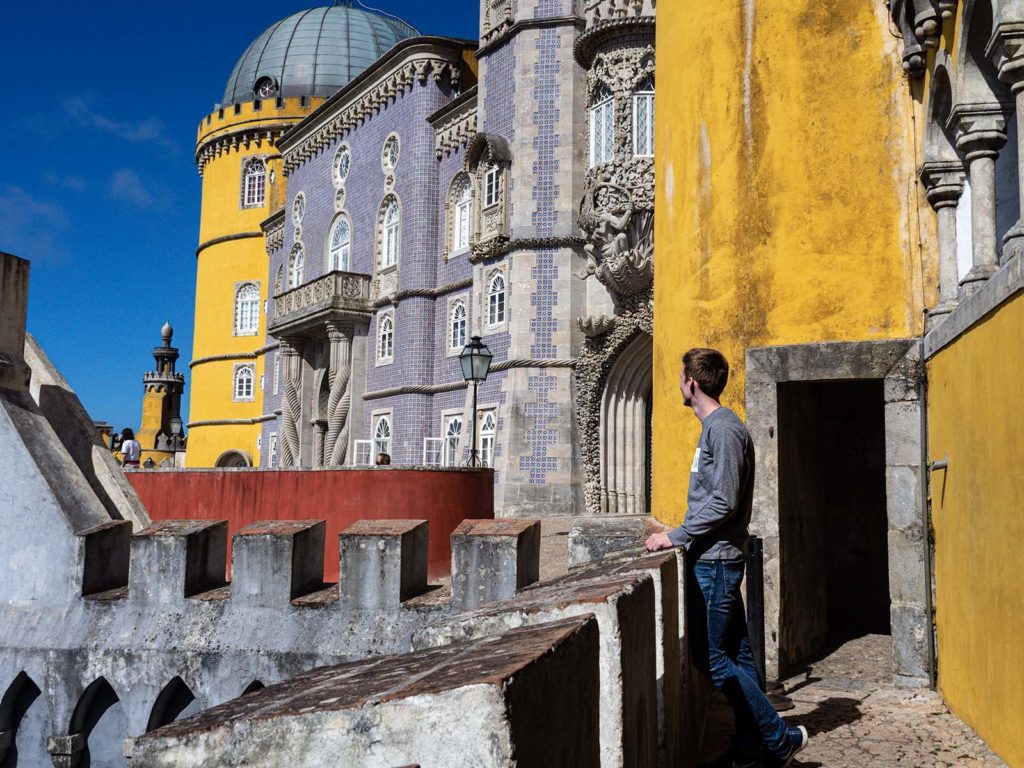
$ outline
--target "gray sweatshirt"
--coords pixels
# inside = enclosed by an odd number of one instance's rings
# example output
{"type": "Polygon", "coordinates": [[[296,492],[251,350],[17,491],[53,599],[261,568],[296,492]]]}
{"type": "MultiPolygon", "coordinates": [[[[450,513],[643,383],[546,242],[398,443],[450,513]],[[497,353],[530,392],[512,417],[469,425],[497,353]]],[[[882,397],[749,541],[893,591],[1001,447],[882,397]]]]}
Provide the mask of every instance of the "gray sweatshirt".
{"type": "Polygon", "coordinates": [[[691,559],[714,560],[742,559],[751,515],[754,478],[754,448],[749,432],[740,418],[728,408],[720,407],[703,419],[701,434],[691,467],[686,513],[684,523],[667,535],[674,545],[685,547],[691,559]]]}

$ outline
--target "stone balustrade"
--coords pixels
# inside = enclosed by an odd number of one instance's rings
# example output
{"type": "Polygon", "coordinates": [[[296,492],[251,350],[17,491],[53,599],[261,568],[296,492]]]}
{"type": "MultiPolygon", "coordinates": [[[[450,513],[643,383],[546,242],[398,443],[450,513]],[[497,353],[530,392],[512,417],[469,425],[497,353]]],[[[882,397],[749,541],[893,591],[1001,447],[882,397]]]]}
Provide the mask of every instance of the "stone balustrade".
{"type": "Polygon", "coordinates": [[[346,312],[369,316],[372,309],[370,302],[370,277],[366,275],[339,271],[333,271],[274,297],[274,316],[267,330],[273,335],[297,329],[311,321],[324,319],[336,312],[346,312]]]}
{"type": "Polygon", "coordinates": [[[612,20],[623,20],[644,17],[655,17],[655,0],[589,0],[585,9],[586,27],[590,28],[601,22],[612,20]]]}

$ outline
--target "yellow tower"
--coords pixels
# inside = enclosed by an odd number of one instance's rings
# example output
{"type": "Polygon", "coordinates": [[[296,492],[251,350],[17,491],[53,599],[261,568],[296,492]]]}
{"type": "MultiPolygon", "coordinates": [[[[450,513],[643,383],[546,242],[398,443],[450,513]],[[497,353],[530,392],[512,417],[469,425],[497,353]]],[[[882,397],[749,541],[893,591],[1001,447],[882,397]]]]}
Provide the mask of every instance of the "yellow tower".
{"type": "Polygon", "coordinates": [[[399,21],[344,4],[298,12],[271,26],[248,47],[231,73],[221,106],[200,121],[195,156],[202,179],[200,242],[197,251],[196,300],[187,467],[259,465],[258,444],[263,414],[263,379],[268,351],[265,309],[271,290],[262,223],[284,204],[284,179],[276,143],[279,137],[403,38],[416,34],[414,29],[399,21]],[[350,50],[347,41],[356,38],[371,42],[350,50]]]}

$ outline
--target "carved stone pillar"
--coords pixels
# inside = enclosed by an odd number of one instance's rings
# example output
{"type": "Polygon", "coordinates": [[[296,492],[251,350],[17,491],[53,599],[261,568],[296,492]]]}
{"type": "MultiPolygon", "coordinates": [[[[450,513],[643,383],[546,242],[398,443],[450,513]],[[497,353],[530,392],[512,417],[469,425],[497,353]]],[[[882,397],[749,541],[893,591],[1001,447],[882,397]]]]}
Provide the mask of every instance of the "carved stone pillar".
{"type": "Polygon", "coordinates": [[[999,257],[996,224],[996,188],[995,163],[999,151],[1007,142],[1005,108],[998,103],[988,104],[974,104],[955,107],[950,120],[956,131],[956,148],[965,155],[971,189],[972,236],[972,268],[960,283],[966,294],[976,290],[998,270],[999,257]]]}
{"type": "MultiPolygon", "coordinates": [[[[1024,115],[1024,20],[1015,22],[1001,22],[997,27],[990,44],[989,55],[995,60],[1000,80],[1009,84],[1015,99],[1018,118],[1017,129],[1018,155],[1018,190],[1020,198],[1020,219],[1004,236],[1000,264],[1024,250],[1024,166],[1024,127],[1019,116],[1024,115]]],[[[1008,7],[1002,12],[1009,13],[1008,7]]],[[[1024,10],[1018,7],[1018,13],[1024,10]]]]}
{"type": "Polygon", "coordinates": [[[328,417],[324,448],[324,466],[342,466],[346,461],[349,436],[349,415],[351,408],[351,362],[352,330],[333,322],[327,322],[327,332],[330,343],[330,392],[328,406],[328,417]]]}
{"type": "Polygon", "coordinates": [[[327,422],[323,421],[313,421],[314,432],[313,465],[318,468],[325,466],[325,440],[327,429],[327,422]]]}
{"type": "Polygon", "coordinates": [[[956,218],[957,207],[964,189],[965,171],[960,161],[935,161],[922,164],[920,177],[925,186],[928,201],[936,212],[938,218],[939,276],[940,298],[938,305],[928,312],[928,326],[934,325],[938,319],[952,311],[958,300],[956,218]]]}
{"type": "Polygon", "coordinates": [[[301,376],[301,356],[302,340],[294,337],[280,340],[280,348],[285,360],[285,378],[282,404],[281,467],[299,466],[300,461],[300,441],[298,427],[301,414],[301,401],[299,393],[299,383],[301,376]]]}

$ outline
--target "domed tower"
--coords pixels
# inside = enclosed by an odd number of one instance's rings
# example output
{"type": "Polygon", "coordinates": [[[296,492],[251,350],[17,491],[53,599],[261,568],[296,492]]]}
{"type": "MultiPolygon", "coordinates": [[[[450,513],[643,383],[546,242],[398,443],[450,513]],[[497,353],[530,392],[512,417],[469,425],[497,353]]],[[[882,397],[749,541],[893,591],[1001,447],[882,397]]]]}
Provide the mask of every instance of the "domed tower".
{"type": "Polygon", "coordinates": [[[416,30],[399,20],[346,4],[298,12],[269,27],[242,54],[228,80],[221,105],[200,121],[195,158],[203,181],[200,232],[197,260],[195,326],[187,467],[256,464],[266,353],[265,305],[271,294],[262,223],[284,204],[284,181],[276,144],[281,135],[363,71],[400,40],[416,35],[416,30]]]}
{"type": "Polygon", "coordinates": [[[180,404],[184,386],[184,375],[175,369],[179,354],[178,349],[172,346],[173,329],[168,321],[161,329],[161,345],[153,350],[154,370],[145,373],[142,422],[135,436],[142,448],[141,459],[144,465],[149,458],[155,466],[179,466],[186,443],[180,416],[180,404]]]}

